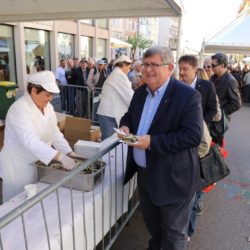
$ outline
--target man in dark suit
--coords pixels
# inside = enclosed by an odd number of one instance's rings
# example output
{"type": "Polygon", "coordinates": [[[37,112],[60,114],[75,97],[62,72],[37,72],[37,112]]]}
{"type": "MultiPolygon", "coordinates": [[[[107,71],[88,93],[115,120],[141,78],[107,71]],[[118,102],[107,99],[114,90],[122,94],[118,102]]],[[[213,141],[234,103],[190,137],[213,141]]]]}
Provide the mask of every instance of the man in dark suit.
{"type": "Polygon", "coordinates": [[[208,122],[212,120],[217,113],[218,112],[217,107],[216,92],[213,83],[210,81],[198,78],[196,73],[197,71],[198,66],[198,62],[197,58],[193,55],[184,55],[179,58],[178,62],[179,68],[179,72],[180,80],[186,84],[199,91],[202,97],[202,101],[203,117],[206,122],[208,122]]]}
{"type": "Polygon", "coordinates": [[[73,72],[73,77],[72,77],[74,85],[80,86],[76,88],[76,103],[77,115],[81,117],[86,117],[88,112],[87,113],[88,105],[88,100],[87,81],[87,70],[86,72],[87,66],[87,60],[83,59],[81,59],[79,63],[79,67],[75,68],[73,72]]]}
{"type": "Polygon", "coordinates": [[[160,250],[182,250],[186,249],[187,242],[186,240],[188,223],[194,195],[200,183],[199,161],[197,151],[197,147],[200,143],[203,129],[202,124],[203,120],[202,116],[201,97],[198,92],[171,77],[173,70],[173,65],[174,61],[170,49],[154,46],[146,51],[143,58],[143,77],[146,83],[136,90],[130,104],[128,111],[121,120],[120,125],[120,129],[126,133],[132,133],[137,135],[137,143],[129,147],[128,151],[127,166],[124,183],[127,183],[137,170],[138,174],[138,188],[140,196],[140,202],[145,222],[151,236],[149,243],[149,249],[160,250]]]}
{"type": "MultiPolygon", "coordinates": [[[[214,119],[215,115],[217,115],[220,110],[218,110],[218,106],[217,102],[216,93],[214,86],[212,82],[207,80],[201,79],[197,77],[198,59],[193,55],[184,55],[179,58],[178,62],[179,68],[179,75],[182,82],[187,85],[199,91],[202,97],[202,104],[203,116],[204,120],[208,123],[214,119]]],[[[192,211],[188,231],[188,236],[191,237],[195,230],[196,223],[196,219],[197,215],[201,215],[203,211],[203,202],[204,194],[202,191],[198,191],[196,194],[195,200],[192,211]]]]}

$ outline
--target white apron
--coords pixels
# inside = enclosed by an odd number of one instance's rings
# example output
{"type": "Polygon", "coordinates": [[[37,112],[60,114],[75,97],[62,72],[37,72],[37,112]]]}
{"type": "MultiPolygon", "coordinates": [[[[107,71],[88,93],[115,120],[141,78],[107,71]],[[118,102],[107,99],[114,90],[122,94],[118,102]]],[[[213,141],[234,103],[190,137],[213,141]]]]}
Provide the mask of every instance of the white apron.
{"type": "MultiPolygon", "coordinates": [[[[20,112],[19,107],[11,111],[15,116],[9,115],[12,119],[8,119],[8,114],[6,119],[6,123],[4,147],[0,153],[0,175],[3,180],[3,202],[22,192],[25,185],[37,182],[37,169],[33,165],[34,161],[40,160],[44,162],[48,161],[48,154],[51,160],[56,153],[56,151],[49,146],[55,141],[55,137],[57,134],[57,144],[66,144],[61,146],[61,151],[70,152],[71,149],[68,144],[60,133],[55,123],[56,123],[53,112],[52,114],[50,109],[46,111],[44,116],[31,102],[31,98],[26,96],[26,99],[24,105],[24,113],[27,109],[26,105],[28,100],[29,109],[28,116],[24,117],[24,119],[28,119],[34,135],[36,136],[29,136],[32,137],[28,139],[19,136],[20,131],[27,122],[25,120],[23,126],[20,125],[19,131],[10,128],[16,127],[14,123],[18,123],[18,118],[16,122],[14,117],[20,112]],[[17,140],[16,144],[13,138],[13,132],[17,140]],[[35,137],[37,140],[32,140],[35,137]],[[21,140],[24,140],[23,144],[21,140]]],[[[22,123],[22,118],[19,117],[19,122],[22,123]]],[[[18,105],[22,106],[22,102],[18,105]]]]}

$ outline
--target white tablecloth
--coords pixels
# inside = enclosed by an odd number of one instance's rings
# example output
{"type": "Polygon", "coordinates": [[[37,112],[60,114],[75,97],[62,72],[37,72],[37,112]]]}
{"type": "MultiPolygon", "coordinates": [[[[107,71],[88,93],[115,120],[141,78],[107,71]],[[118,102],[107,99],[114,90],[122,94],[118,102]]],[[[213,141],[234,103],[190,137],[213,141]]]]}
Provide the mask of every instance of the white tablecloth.
{"type": "MultiPolygon", "coordinates": [[[[103,190],[103,200],[102,197],[102,186],[100,182],[94,189],[95,197],[93,203],[93,191],[84,193],[85,206],[83,204],[82,191],[73,190],[74,222],[75,228],[75,247],[80,250],[85,249],[93,249],[96,244],[102,240],[102,229],[104,226],[104,235],[110,230],[110,217],[111,219],[111,226],[115,224],[117,218],[128,210],[128,195],[130,198],[133,194],[135,180],[131,180],[131,188],[126,185],[124,189],[124,194],[123,211],[122,208],[122,183],[123,179],[122,174],[121,145],[119,145],[117,152],[118,159],[117,162],[117,171],[115,171],[115,150],[111,151],[111,164],[106,167],[105,172],[103,190]],[[94,241],[93,204],[95,207],[95,224],[96,238],[94,241]],[[84,233],[84,216],[85,222],[87,240],[84,233]],[[104,216],[102,216],[102,207],[104,207],[104,216]],[[117,186],[115,189],[115,182],[117,186]],[[83,208],[85,207],[85,214],[83,208]]],[[[45,226],[42,214],[41,204],[37,204],[24,214],[25,227],[28,241],[28,249],[37,250],[44,250],[49,249],[48,246],[45,226]]],[[[70,190],[66,188],[59,188],[59,194],[61,219],[62,227],[63,249],[69,250],[73,248],[72,217],[71,209],[70,190]]],[[[56,195],[54,192],[44,200],[46,219],[48,226],[50,245],[53,250],[61,249],[60,244],[60,236],[57,201],[56,195]]],[[[20,250],[25,249],[25,243],[23,234],[23,230],[20,217],[7,226],[0,231],[4,249],[11,250],[20,250]]],[[[4,215],[25,201],[25,194],[23,192],[1,206],[0,207],[0,218],[4,215]]],[[[49,185],[42,183],[37,183],[38,190],[41,190],[49,185]]],[[[108,162],[107,154],[102,160],[108,162]]]]}

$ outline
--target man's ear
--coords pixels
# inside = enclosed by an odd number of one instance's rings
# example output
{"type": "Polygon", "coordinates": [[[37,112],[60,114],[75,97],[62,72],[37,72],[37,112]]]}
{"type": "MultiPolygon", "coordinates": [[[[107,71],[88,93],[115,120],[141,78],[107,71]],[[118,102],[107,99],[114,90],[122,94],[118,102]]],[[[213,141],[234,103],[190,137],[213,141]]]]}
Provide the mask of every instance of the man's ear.
{"type": "Polygon", "coordinates": [[[174,67],[174,65],[173,64],[169,64],[168,66],[170,71],[173,71],[174,67]]]}

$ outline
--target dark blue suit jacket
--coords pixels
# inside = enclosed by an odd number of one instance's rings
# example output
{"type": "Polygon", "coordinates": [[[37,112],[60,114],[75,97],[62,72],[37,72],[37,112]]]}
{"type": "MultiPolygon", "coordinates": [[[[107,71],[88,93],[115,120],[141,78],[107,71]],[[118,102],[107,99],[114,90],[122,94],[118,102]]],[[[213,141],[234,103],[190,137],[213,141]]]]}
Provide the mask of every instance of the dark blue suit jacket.
{"type": "MultiPolygon", "coordinates": [[[[151,137],[150,150],[146,150],[146,162],[148,174],[145,184],[151,199],[157,205],[163,205],[185,200],[193,196],[200,184],[200,178],[199,163],[197,151],[197,147],[200,143],[203,130],[203,120],[200,93],[188,86],[172,78],[171,78],[165,93],[159,106],[148,132],[151,137]]],[[[127,113],[121,118],[120,126],[128,126],[131,133],[136,134],[147,95],[146,89],[147,85],[144,85],[136,90],[127,113]]],[[[126,171],[124,183],[127,183],[137,170],[137,165],[133,159],[133,148],[129,146],[126,171]]]]}

